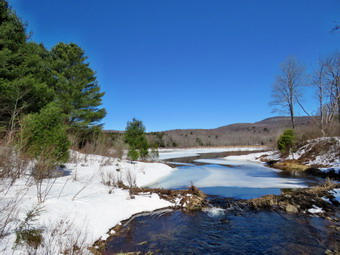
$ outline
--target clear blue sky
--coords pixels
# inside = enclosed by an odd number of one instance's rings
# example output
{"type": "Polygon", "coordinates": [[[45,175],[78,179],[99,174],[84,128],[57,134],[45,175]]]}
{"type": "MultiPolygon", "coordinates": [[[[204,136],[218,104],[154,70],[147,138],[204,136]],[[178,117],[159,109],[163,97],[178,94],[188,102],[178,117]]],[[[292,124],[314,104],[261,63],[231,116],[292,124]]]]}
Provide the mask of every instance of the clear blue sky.
{"type": "Polygon", "coordinates": [[[183,128],[212,128],[236,122],[254,122],[273,115],[269,106],[271,86],[279,70],[280,63],[288,56],[295,56],[302,62],[308,66],[315,64],[319,57],[325,56],[339,49],[340,33],[330,33],[335,21],[340,21],[340,0],[233,0],[73,0],[9,0],[11,4],[21,18],[28,23],[28,31],[33,31],[33,41],[42,42],[49,48],[59,42],[75,42],[85,50],[92,68],[96,71],[99,83],[105,92],[104,105],[108,113],[104,121],[106,129],[124,130],[127,121],[135,117],[142,120],[149,131],[183,128]]]}

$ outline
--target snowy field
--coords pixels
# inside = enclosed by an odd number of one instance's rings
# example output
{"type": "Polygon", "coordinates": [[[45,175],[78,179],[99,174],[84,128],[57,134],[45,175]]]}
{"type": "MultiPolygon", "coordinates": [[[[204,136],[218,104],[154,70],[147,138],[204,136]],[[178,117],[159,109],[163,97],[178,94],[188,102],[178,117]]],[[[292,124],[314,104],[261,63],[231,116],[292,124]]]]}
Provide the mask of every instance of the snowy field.
{"type": "Polygon", "coordinates": [[[107,232],[121,221],[126,219],[137,213],[172,206],[170,202],[160,199],[157,194],[148,194],[131,197],[128,190],[122,190],[102,183],[116,182],[120,180],[127,185],[134,183],[139,186],[145,185],[169,174],[174,170],[165,164],[155,163],[132,163],[115,159],[92,155],[86,155],[72,152],[73,163],[66,164],[64,171],[66,176],[51,179],[42,184],[42,193],[45,197],[43,203],[38,203],[37,196],[37,186],[28,177],[17,180],[14,185],[0,193],[0,208],[6,208],[9,202],[14,206],[13,210],[1,211],[2,215],[0,217],[4,218],[6,211],[9,215],[9,219],[16,218],[9,224],[8,235],[0,242],[0,254],[29,254],[26,246],[19,246],[13,249],[16,236],[15,232],[26,217],[27,212],[36,207],[39,212],[35,221],[29,222],[31,228],[43,229],[44,246],[39,250],[38,254],[60,254],[59,247],[64,245],[67,250],[67,242],[77,239],[84,247],[92,245],[96,240],[108,238],[107,232]],[[59,235],[51,235],[57,231],[59,235]]]}

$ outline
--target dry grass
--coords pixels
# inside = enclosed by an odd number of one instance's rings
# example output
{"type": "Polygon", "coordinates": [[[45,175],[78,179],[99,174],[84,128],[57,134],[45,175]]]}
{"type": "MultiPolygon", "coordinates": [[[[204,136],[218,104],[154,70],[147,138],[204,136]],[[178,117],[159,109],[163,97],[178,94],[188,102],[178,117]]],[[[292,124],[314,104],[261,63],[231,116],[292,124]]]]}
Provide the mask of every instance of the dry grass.
{"type": "Polygon", "coordinates": [[[309,167],[305,165],[298,162],[299,161],[290,160],[286,160],[288,161],[274,163],[271,165],[275,168],[280,169],[286,171],[304,171],[308,169],[309,167]]]}

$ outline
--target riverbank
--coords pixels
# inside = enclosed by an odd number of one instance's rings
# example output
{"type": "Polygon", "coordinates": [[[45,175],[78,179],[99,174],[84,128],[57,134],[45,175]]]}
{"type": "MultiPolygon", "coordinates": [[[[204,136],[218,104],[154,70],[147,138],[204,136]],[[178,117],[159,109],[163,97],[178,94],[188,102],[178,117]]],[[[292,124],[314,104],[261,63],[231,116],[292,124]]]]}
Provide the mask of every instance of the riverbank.
{"type": "MultiPolygon", "coordinates": [[[[204,203],[200,203],[209,214],[212,209],[213,216],[222,212],[227,211],[234,214],[258,211],[265,212],[280,212],[295,215],[308,215],[320,217],[330,222],[330,227],[336,230],[340,227],[338,223],[339,219],[335,214],[335,209],[339,202],[332,194],[337,194],[337,188],[340,188],[338,184],[329,182],[325,185],[321,185],[316,187],[296,190],[284,190],[281,195],[269,195],[258,198],[246,200],[234,199],[217,197],[215,201],[210,196],[204,203]],[[219,200],[220,206],[216,201],[219,200]]],[[[261,157],[276,158],[276,151],[267,151],[269,152],[252,153],[245,155],[239,155],[229,156],[223,159],[231,161],[237,161],[244,163],[249,162],[261,162],[261,157]]],[[[109,233],[112,237],[108,240],[121,240],[128,230],[130,222],[139,217],[148,217],[149,214],[138,214],[127,220],[123,225],[119,225],[112,229],[115,231],[109,233]]],[[[132,192],[140,192],[151,191],[160,192],[160,197],[171,200],[175,199],[180,193],[184,198],[182,191],[171,190],[143,189],[136,189],[132,192]]],[[[230,164],[220,159],[199,159],[193,161],[201,163],[222,164],[230,164]]],[[[106,251],[106,241],[99,240],[94,246],[98,254],[102,254],[103,251],[106,251]]],[[[143,250],[142,246],[136,248],[137,251],[143,250]]],[[[138,252],[130,254],[146,254],[138,252]]],[[[146,244],[149,241],[143,241],[142,244],[146,244]]],[[[182,206],[178,206],[177,209],[182,209],[182,206]]],[[[203,207],[197,207],[193,209],[199,209],[203,207]]],[[[111,245],[115,245],[113,241],[111,245]]],[[[127,250],[130,251],[132,247],[127,250]]]]}
{"type": "MultiPolygon", "coordinates": [[[[98,240],[105,240],[109,235],[107,234],[110,229],[135,214],[142,212],[150,212],[161,208],[176,207],[196,208],[203,200],[194,194],[193,190],[185,191],[179,196],[172,195],[166,199],[166,191],[148,191],[142,192],[136,187],[142,187],[172,173],[175,169],[161,163],[139,162],[134,162],[112,158],[80,153],[72,151],[70,161],[55,172],[53,178],[43,180],[40,184],[34,181],[29,174],[31,170],[29,164],[24,175],[13,183],[6,179],[1,179],[0,194],[0,221],[1,231],[0,253],[5,254],[21,254],[30,253],[33,249],[36,254],[56,254],[78,247],[74,254],[89,254],[88,247],[98,240]],[[18,236],[24,236],[19,241],[18,236]],[[22,233],[34,235],[22,235],[22,233]],[[40,196],[41,201],[37,202],[40,196]]],[[[227,150],[235,150],[228,147],[227,150]]]]}
{"type": "Polygon", "coordinates": [[[4,185],[11,180],[2,179],[0,193],[0,221],[3,232],[0,247],[0,254],[29,254],[33,251],[37,254],[60,254],[74,247],[79,247],[71,254],[90,254],[87,248],[99,239],[104,240],[108,237],[106,233],[115,225],[137,213],[145,211],[151,211],[176,205],[163,199],[157,194],[152,192],[132,195],[129,190],[121,188],[121,186],[134,187],[145,185],[171,173],[175,169],[160,163],[151,163],[133,162],[94,155],[84,154],[72,151],[71,156],[71,162],[65,165],[56,172],[56,177],[44,180],[40,187],[28,174],[17,180],[11,185],[4,185]],[[18,233],[34,234],[22,238],[18,241],[18,233]],[[38,203],[37,189],[44,200],[38,203]],[[37,241],[32,245],[32,238],[37,241]]]}
{"type": "MultiPolygon", "coordinates": [[[[109,233],[111,237],[104,241],[98,240],[91,249],[95,255],[110,254],[150,254],[158,253],[156,247],[160,248],[160,251],[164,252],[164,246],[168,249],[173,252],[177,250],[166,245],[164,240],[174,241],[178,235],[191,239],[181,230],[184,226],[176,224],[183,224],[189,216],[194,219],[189,220],[190,224],[197,224],[203,227],[207,226],[203,223],[198,223],[202,217],[210,223],[214,217],[218,222],[218,233],[222,228],[229,232],[229,226],[231,219],[238,222],[244,218],[255,225],[247,225],[247,229],[251,229],[261,227],[257,226],[253,219],[259,217],[255,215],[266,215],[271,218],[278,220],[275,215],[279,215],[281,219],[284,218],[284,224],[298,224],[293,222],[287,223],[288,219],[305,219],[297,226],[309,229],[313,232],[311,234],[319,235],[318,230],[311,226],[313,217],[319,218],[320,222],[324,222],[328,233],[329,232],[331,244],[327,244],[323,249],[329,254],[337,254],[340,241],[336,233],[340,232],[340,219],[338,215],[338,209],[340,198],[340,185],[338,184],[329,182],[319,186],[311,188],[292,191],[285,191],[279,196],[269,195],[259,198],[247,200],[238,200],[227,198],[215,197],[217,198],[209,197],[205,204],[203,209],[189,213],[182,210],[178,210],[180,217],[184,220],[174,218],[170,215],[176,215],[176,209],[171,207],[167,210],[158,210],[154,212],[137,214],[113,228],[109,233]],[[154,243],[155,236],[161,236],[160,245],[154,243]],[[176,236],[170,229],[176,226],[176,236]],[[309,223],[304,226],[304,220],[309,223]],[[120,249],[115,246],[124,247],[120,249]],[[164,216],[164,219],[158,220],[164,216]],[[236,220],[238,216],[240,220],[236,220]]],[[[207,253],[213,247],[209,245],[200,247],[207,253]]],[[[282,236],[289,235],[290,231],[288,228],[286,233],[275,233],[282,236]]],[[[324,242],[322,239],[312,240],[307,242],[324,242]]],[[[212,231],[216,238],[216,231],[207,229],[204,231],[212,231]]],[[[298,247],[306,252],[308,246],[304,247],[298,247]]],[[[233,233],[237,236],[242,235],[242,233],[233,233]]],[[[189,226],[190,232],[195,226],[189,226]]],[[[274,224],[272,227],[280,228],[274,224]]],[[[251,237],[253,242],[256,237],[251,237]]],[[[190,248],[193,244],[187,244],[190,248]]],[[[188,249],[188,247],[182,247],[182,249],[188,249]]],[[[216,249],[210,251],[218,252],[216,249]]],[[[199,241],[201,237],[196,237],[199,241]]],[[[317,252],[312,254],[321,254],[317,252]]],[[[205,241],[213,241],[208,239],[205,241]]],[[[280,241],[288,241],[284,239],[280,241]]],[[[294,246],[294,250],[298,248],[294,246]]],[[[319,252],[321,247],[318,247],[319,252]]]]}
{"type": "Polygon", "coordinates": [[[305,145],[302,146],[294,152],[289,154],[288,156],[284,156],[277,154],[275,158],[263,156],[261,157],[261,161],[265,162],[271,167],[285,171],[293,175],[301,173],[324,178],[330,178],[334,180],[340,180],[340,137],[322,137],[316,139],[308,140],[305,145]]]}

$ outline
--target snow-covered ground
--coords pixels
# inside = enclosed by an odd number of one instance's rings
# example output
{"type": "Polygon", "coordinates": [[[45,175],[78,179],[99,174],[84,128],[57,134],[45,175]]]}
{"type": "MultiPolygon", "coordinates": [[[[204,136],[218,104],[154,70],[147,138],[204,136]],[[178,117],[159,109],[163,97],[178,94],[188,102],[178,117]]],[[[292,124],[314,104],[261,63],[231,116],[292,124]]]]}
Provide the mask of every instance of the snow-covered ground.
{"type": "Polygon", "coordinates": [[[340,158],[339,154],[340,148],[340,137],[321,137],[314,139],[308,140],[305,146],[301,147],[298,151],[289,156],[287,159],[296,159],[298,160],[304,157],[308,157],[307,158],[304,163],[311,165],[323,165],[328,167],[322,170],[326,171],[330,168],[335,168],[339,170],[340,168],[340,158]]]}
{"type": "Polygon", "coordinates": [[[29,222],[32,226],[43,230],[45,246],[38,254],[59,254],[57,249],[61,241],[52,232],[60,231],[64,232],[59,238],[66,242],[73,238],[81,239],[85,246],[91,246],[96,240],[108,238],[106,234],[113,226],[137,213],[172,206],[170,202],[160,199],[157,194],[146,194],[131,197],[128,190],[124,190],[103,184],[103,182],[116,182],[120,180],[127,185],[135,181],[138,186],[145,185],[169,174],[175,170],[164,164],[158,163],[133,163],[100,156],[88,155],[72,152],[72,157],[76,163],[68,163],[65,170],[66,176],[61,177],[47,181],[42,185],[42,190],[48,189],[48,183],[51,188],[42,204],[37,202],[36,184],[26,185],[31,182],[28,177],[19,179],[7,192],[0,192],[0,209],[5,207],[8,202],[20,199],[14,208],[17,213],[11,212],[10,218],[15,218],[8,235],[0,241],[0,254],[28,254],[24,246],[20,246],[13,250],[15,239],[15,231],[23,220],[30,209],[37,207],[39,211],[36,221],[29,222]]]}
{"type": "MultiPolygon", "coordinates": [[[[37,196],[37,187],[31,179],[27,176],[17,180],[8,190],[1,190],[0,184],[0,228],[6,215],[9,215],[8,233],[0,242],[0,254],[29,254],[24,246],[19,246],[14,249],[16,236],[15,232],[20,226],[29,211],[35,208],[39,211],[35,221],[29,222],[31,226],[43,230],[44,242],[37,254],[60,254],[60,250],[69,249],[76,241],[84,247],[91,246],[97,239],[104,239],[108,237],[107,232],[121,221],[129,218],[134,214],[146,211],[150,211],[174,205],[169,202],[161,199],[157,194],[143,194],[136,196],[131,196],[128,191],[107,184],[122,181],[125,185],[134,184],[138,186],[145,186],[178,171],[162,163],[151,163],[133,162],[93,155],[88,155],[72,152],[71,158],[73,163],[66,164],[64,169],[65,175],[54,179],[46,180],[42,186],[42,194],[47,193],[43,203],[38,203],[37,196]],[[13,204],[7,207],[9,203],[13,204]]],[[[229,147],[225,148],[213,148],[160,150],[160,160],[190,156],[195,156],[201,153],[232,151],[254,151],[262,148],[256,147],[229,147]]],[[[230,162],[240,161],[258,161],[259,157],[265,154],[274,158],[278,156],[273,152],[264,152],[238,156],[229,156],[224,159],[230,162]]],[[[295,186],[297,183],[288,183],[295,186]]],[[[86,254],[85,250],[82,254],[86,254]]]]}
{"type": "Polygon", "coordinates": [[[198,156],[203,153],[215,153],[233,151],[254,151],[266,149],[267,148],[263,147],[256,146],[254,147],[230,147],[210,148],[196,148],[176,149],[160,149],[159,152],[159,158],[160,160],[164,160],[172,158],[178,158],[187,157],[198,156]]]}

